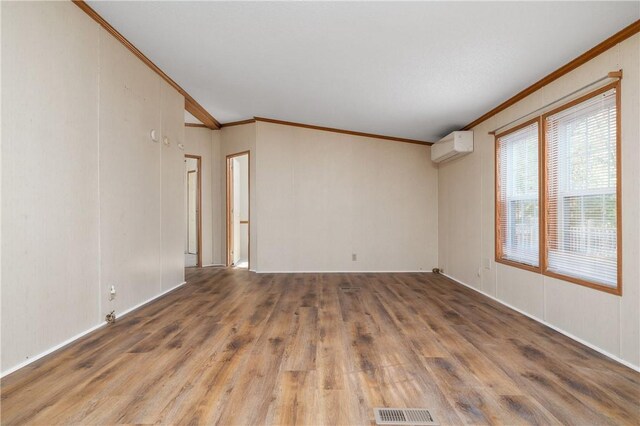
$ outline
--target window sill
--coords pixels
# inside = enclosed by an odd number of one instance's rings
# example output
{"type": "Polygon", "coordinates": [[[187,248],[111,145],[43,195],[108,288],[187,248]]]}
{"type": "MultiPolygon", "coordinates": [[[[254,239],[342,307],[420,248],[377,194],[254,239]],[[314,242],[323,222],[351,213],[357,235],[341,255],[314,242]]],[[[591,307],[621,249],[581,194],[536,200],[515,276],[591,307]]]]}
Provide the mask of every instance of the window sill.
{"type": "Polygon", "coordinates": [[[622,296],[622,286],[620,280],[617,287],[610,287],[605,285],[592,282],[582,279],[546,270],[545,272],[541,268],[504,259],[496,258],[494,262],[521,269],[551,277],[559,280],[564,281],[594,289],[600,291],[619,296],[622,296]]]}
{"type": "Polygon", "coordinates": [[[622,286],[619,278],[617,287],[610,287],[605,285],[592,282],[579,278],[569,276],[547,270],[541,272],[543,275],[558,279],[563,281],[567,281],[576,284],[590,288],[618,296],[622,296],[622,286]]]}
{"type": "Polygon", "coordinates": [[[495,262],[498,263],[526,270],[532,272],[539,273],[543,272],[539,266],[534,266],[521,263],[505,259],[495,257],[495,262]]]}

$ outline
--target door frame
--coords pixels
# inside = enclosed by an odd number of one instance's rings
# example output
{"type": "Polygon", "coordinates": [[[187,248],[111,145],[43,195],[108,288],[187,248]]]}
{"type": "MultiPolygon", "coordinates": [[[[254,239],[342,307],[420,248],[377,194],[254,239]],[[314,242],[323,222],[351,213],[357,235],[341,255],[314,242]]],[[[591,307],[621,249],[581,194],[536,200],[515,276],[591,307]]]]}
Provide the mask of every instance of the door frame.
{"type": "Polygon", "coordinates": [[[233,159],[242,156],[247,155],[247,160],[248,168],[247,172],[248,176],[248,211],[249,219],[247,224],[248,228],[248,268],[250,271],[251,263],[251,155],[250,150],[230,154],[226,156],[226,168],[225,172],[226,180],[226,266],[230,267],[233,262],[231,252],[233,248],[233,219],[231,213],[231,208],[233,204],[232,195],[233,197],[233,177],[231,168],[233,159]]]}
{"type": "MultiPolygon", "coordinates": [[[[189,215],[189,208],[191,204],[191,195],[189,189],[189,184],[191,181],[191,175],[193,174],[196,180],[195,183],[197,187],[197,169],[195,170],[187,170],[186,177],[187,175],[187,216],[189,215]]],[[[196,246],[195,248],[196,252],[194,253],[190,252],[191,244],[191,239],[190,232],[187,232],[187,254],[195,254],[197,255],[198,250],[197,243],[198,239],[197,232],[197,193],[195,194],[196,208],[196,233],[195,238],[196,246]]],[[[187,217],[187,227],[189,227],[189,222],[190,218],[187,217]]]]}
{"type": "MultiPolygon", "coordinates": [[[[185,154],[185,158],[189,158],[197,160],[197,183],[196,212],[197,220],[196,218],[197,233],[196,231],[197,239],[197,260],[196,267],[202,267],[202,197],[202,160],[201,156],[193,155],[189,154],[185,154]]],[[[187,186],[187,192],[188,190],[188,184],[187,186]]],[[[187,221],[188,223],[188,216],[187,221]]]]}

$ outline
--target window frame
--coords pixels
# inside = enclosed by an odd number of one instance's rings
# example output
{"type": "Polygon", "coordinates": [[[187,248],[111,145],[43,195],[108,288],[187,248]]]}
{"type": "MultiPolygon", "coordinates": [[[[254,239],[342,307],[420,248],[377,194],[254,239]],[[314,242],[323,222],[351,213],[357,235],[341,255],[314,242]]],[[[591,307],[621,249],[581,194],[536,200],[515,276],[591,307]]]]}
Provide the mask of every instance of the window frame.
{"type": "Polygon", "coordinates": [[[622,224],[621,157],[621,98],[620,81],[618,80],[593,91],[561,106],[543,114],[540,118],[542,122],[542,155],[539,160],[542,171],[540,186],[543,190],[541,199],[543,208],[540,218],[540,226],[542,230],[543,246],[541,263],[543,275],[548,276],[612,294],[622,296],[622,224]],[[550,222],[548,204],[547,148],[546,136],[547,132],[547,118],[560,112],[605,93],[611,89],[615,89],[616,121],[616,188],[615,192],[616,198],[616,240],[617,272],[616,287],[614,287],[548,270],[548,255],[547,224],[550,222]]]}
{"type": "Polygon", "coordinates": [[[569,102],[494,136],[494,169],[495,233],[494,237],[495,247],[495,262],[547,276],[619,296],[622,296],[622,195],[621,116],[621,81],[619,80],[592,91],[569,102]],[[549,221],[549,206],[547,194],[548,188],[547,166],[548,162],[546,137],[547,131],[547,118],[558,113],[602,94],[615,88],[616,120],[616,214],[617,274],[616,287],[614,287],[548,270],[548,254],[547,225],[549,221]],[[538,177],[539,245],[539,258],[538,267],[503,258],[503,248],[500,221],[503,208],[500,197],[500,138],[538,122],[538,177]]]}
{"type": "Polygon", "coordinates": [[[541,178],[540,157],[542,153],[541,148],[542,144],[541,137],[542,126],[541,117],[536,117],[499,134],[495,134],[495,142],[494,146],[495,152],[495,188],[494,192],[495,202],[495,262],[534,272],[541,273],[542,269],[540,254],[543,247],[542,242],[542,230],[540,217],[542,212],[542,195],[540,182],[541,178]],[[531,265],[504,258],[502,237],[500,223],[502,217],[501,215],[503,208],[500,196],[501,183],[500,174],[500,139],[505,136],[518,131],[535,123],[538,125],[538,222],[539,239],[538,266],[531,265]]]}

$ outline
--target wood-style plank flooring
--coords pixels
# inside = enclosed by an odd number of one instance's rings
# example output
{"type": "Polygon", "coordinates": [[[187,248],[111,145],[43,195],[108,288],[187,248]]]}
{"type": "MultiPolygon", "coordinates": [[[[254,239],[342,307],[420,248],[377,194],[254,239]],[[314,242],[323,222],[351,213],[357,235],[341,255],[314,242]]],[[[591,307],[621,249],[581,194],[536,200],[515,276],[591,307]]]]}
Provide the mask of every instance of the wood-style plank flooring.
{"type": "Polygon", "coordinates": [[[1,420],[3,424],[249,424],[366,425],[374,423],[372,407],[427,407],[441,424],[638,424],[640,420],[640,375],[558,333],[441,276],[426,274],[256,274],[241,270],[208,268],[187,270],[187,285],[53,354],[1,380],[1,420]]]}

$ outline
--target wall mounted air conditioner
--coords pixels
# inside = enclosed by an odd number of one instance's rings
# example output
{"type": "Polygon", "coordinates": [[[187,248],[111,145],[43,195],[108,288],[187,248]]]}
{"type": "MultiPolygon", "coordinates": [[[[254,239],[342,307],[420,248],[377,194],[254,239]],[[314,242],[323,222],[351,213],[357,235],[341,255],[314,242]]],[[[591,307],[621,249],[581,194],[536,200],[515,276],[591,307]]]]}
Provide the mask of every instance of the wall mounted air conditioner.
{"type": "Polygon", "coordinates": [[[454,131],[431,146],[431,158],[433,162],[440,163],[458,158],[473,152],[474,147],[473,140],[473,131],[454,131]]]}

